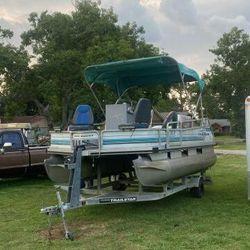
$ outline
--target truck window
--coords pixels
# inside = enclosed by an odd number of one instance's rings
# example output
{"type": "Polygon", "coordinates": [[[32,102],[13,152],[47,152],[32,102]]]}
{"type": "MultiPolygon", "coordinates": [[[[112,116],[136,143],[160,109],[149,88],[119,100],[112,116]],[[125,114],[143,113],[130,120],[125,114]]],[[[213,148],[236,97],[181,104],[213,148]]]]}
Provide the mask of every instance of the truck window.
{"type": "Polygon", "coordinates": [[[12,144],[12,149],[14,150],[18,149],[23,148],[23,144],[19,133],[15,132],[5,132],[7,133],[3,133],[1,137],[2,137],[2,142],[0,138],[0,142],[2,143],[2,147],[3,146],[5,142],[11,142],[12,144]]]}

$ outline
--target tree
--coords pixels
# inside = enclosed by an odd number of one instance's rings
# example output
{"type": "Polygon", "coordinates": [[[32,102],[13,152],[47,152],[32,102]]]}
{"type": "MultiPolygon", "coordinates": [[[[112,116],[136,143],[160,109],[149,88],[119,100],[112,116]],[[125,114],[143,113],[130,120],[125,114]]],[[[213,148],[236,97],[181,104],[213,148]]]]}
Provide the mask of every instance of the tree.
{"type": "MultiPolygon", "coordinates": [[[[117,25],[117,18],[112,9],[102,9],[97,1],[75,1],[75,10],[71,15],[59,13],[50,14],[45,11],[39,15],[36,13],[31,13],[29,19],[31,29],[22,34],[22,44],[26,47],[31,46],[34,54],[37,59],[37,63],[30,68],[29,81],[35,80],[34,86],[37,89],[32,91],[40,98],[35,99],[40,101],[40,106],[49,105],[49,114],[54,121],[58,121],[64,126],[69,122],[74,107],[79,103],[89,103],[95,107],[96,105],[87,89],[84,85],[83,71],[85,67],[91,64],[101,63],[110,61],[127,59],[158,54],[158,49],[151,45],[146,43],[143,37],[144,31],[142,27],[138,27],[135,23],[128,23],[122,26],[117,25]]],[[[97,91],[102,97],[104,103],[113,101],[114,97],[107,89],[100,87],[97,91]]]]}
{"type": "Polygon", "coordinates": [[[205,104],[210,108],[212,98],[212,104],[218,107],[217,112],[213,115],[221,117],[213,117],[216,118],[225,117],[231,120],[233,131],[236,135],[244,136],[245,127],[244,116],[244,101],[246,97],[250,92],[250,86],[249,82],[250,72],[250,42],[249,35],[242,30],[235,27],[228,33],[224,33],[222,37],[218,40],[216,48],[210,50],[216,57],[215,61],[211,68],[207,73],[206,77],[208,81],[208,89],[212,96],[205,104]]]}
{"type": "Polygon", "coordinates": [[[2,112],[5,112],[5,116],[10,116],[14,113],[18,114],[22,114],[27,108],[26,104],[21,102],[23,100],[21,91],[15,91],[20,88],[25,78],[26,73],[28,69],[29,58],[27,52],[23,48],[19,48],[12,46],[9,42],[13,35],[13,32],[7,29],[0,28],[0,74],[1,96],[1,106],[2,112]]]}

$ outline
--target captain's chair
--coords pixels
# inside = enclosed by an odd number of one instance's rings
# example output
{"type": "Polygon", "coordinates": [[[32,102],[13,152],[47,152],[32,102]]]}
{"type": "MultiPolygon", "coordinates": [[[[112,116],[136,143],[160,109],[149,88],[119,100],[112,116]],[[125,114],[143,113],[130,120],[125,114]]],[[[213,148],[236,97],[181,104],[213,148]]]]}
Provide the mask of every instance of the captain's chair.
{"type": "Polygon", "coordinates": [[[72,125],[71,124],[68,128],[69,131],[86,130],[89,130],[94,129],[94,119],[92,110],[90,106],[88,105],[78,105],[75,111],[73,118],[72,125]]]}
{"type": "Polygon", "coordinates": [[[135,124],[135,128],[148,128],[149,125],[151,120],[151,109],[152,107],[151,102],[150,100],[145,98],[140,98],[138,102],[135,109],[134,114],[135,124]]]}
{"type": "Polygon", "coordinates": [[[150,100],[145,98],[140,98],[136,106],[133,114],[133,118],[134,122],[129,124],[121,124],[117,127],[122,130],[131,129],[144,128],[148,128],[151,120],[151,109],[152,107],[151,102],[150,100]]]}

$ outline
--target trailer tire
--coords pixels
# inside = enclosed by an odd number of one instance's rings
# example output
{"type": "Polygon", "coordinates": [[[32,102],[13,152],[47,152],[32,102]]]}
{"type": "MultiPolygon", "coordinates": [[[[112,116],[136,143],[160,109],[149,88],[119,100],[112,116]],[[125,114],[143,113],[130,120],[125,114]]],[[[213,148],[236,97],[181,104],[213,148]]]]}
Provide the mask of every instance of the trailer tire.
{"type": "Polygon", "coordinates": [[[198,187],[194,187],[190,189],[191,196],[197,198],[202,198],[202,197],[204,194],[204,185],[203,180],[204,179],[200,178],[198,187]]]}
{"type": "Polygon", "coordinates": [[[125,191],[128,185],[124,183],[121,183],[121,181],[127,180],[127,176],[123,173],[121,173],[118,178],[118,181],[114,182],[112,186],[112,189],[115,191],[125,191]]]}

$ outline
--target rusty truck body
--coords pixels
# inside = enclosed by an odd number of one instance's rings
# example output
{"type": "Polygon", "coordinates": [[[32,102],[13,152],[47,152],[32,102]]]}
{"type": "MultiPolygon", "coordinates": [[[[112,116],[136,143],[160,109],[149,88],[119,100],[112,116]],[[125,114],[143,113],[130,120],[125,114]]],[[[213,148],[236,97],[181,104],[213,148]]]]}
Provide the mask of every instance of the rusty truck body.
{"type": "Polygon", "coordinates": [[[21,129],[0,129],[0,178],[16,177],[25,175],[26,174],[36,174],[44,172],[44,161],[47,157],[47,146],[29,145],[28,141],[25,135],[21,129]]]}

